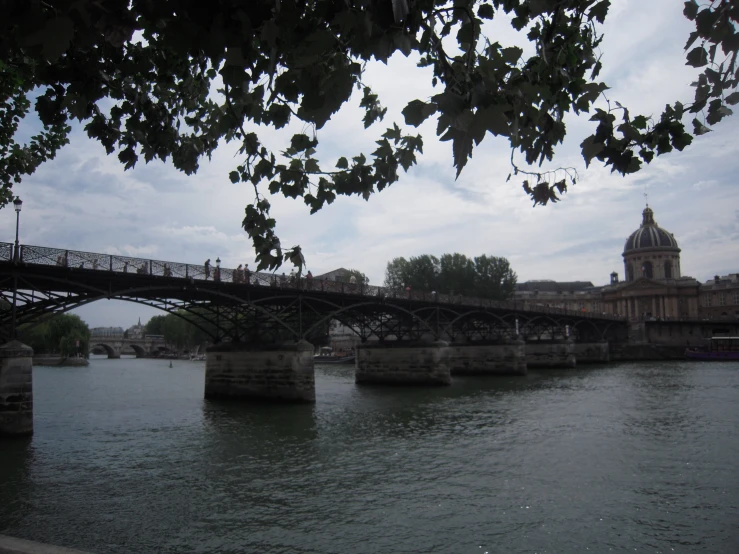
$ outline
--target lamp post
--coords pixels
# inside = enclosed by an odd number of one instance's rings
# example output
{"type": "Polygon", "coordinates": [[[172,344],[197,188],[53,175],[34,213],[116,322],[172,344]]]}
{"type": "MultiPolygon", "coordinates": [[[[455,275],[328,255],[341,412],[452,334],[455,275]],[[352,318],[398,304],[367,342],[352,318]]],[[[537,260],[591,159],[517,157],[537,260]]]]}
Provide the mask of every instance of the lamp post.
{"type": "Polygon", "coordinates": [[[22,201],[17,195],[13,202],[16,215],[16,225],[15,244],[13,261],[16,263],[19,261],[19,218],[21,210],[22,205],[22,201]]]}
{"type": "MultiPolygon", "coordinates": [[[[11,334],[11,339],[13,340],[17,339],[16,321],[17,301],[17,274],[14,270],[13,281],[13,296],[12,311],[11,334]]],[[[16,213],[16,232],[13,261],[16,265],[19,260],[19,215],[21,210],[22,202],[18,196],[13,202],[16,213]]]]}
{"type": "MultiPolygon", "coordinates": [[[[218,303],[216,306],[216,343],[220,342],[220,306],[218,303]]],[[[216,269],[214,273],[214,281],[221,281],[220,268],[221,260],[217,256],[216,263],[216,269]]]]}

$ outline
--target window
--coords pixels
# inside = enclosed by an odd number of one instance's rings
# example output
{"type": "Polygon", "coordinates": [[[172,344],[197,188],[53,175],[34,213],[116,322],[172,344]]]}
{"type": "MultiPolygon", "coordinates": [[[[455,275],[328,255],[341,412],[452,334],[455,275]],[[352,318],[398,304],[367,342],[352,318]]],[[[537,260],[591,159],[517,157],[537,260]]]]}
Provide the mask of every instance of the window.
{"type": "Polygon", "coordinates": [[[672,278],[672,265],[670,261],[666,261],[664,264],[664,275],[666,279],[668,279],[672,278]]]}
{"type": "Polygon", "coordinates": [[[739,304],[739,291],[734,291],[733,294],[733,302],[735,305],[739,304]]]}
{"type": "Polygon", "coordinates": [[[702,304],[706,307],[711,307],[711,294],[706,294],[704,297],[704,304],[702,304]]]}
{"type": "Polygon", "coordinates": [[[726,301],[725,296],[726,296],[724,292],[721,292],[719,295],[719,304],[720,306],[724,306],[726,305],[726,301]]]}
{"type": "Polygon", "coordinates": [[[645,261],[642,266],[642,276],[648,278],[653,278],[653,270],[652,263],[649,261],[645,261]]]}
{"type": "Polygon", "coordinates": [[[632,264],[628,264],[627,269],[627,281],[633,281],[634,279],[634,272],[632,264]]]}

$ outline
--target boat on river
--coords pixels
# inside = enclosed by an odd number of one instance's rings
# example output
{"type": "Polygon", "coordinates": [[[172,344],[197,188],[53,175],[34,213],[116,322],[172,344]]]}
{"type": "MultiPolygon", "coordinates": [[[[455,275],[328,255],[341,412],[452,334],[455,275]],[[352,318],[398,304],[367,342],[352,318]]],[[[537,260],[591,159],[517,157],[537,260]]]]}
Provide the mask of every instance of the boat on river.
{"type": "Polygon", "coordinates": [[[314,363],[329,364],[347,364],[354,363],[355,359],[355,355],[353,354],[343,355],[335,353],[330,347],[321,347],[319,353],[314,356],[314,363]]]}
{"type": "Polygon", "coordinates": [[[314,355],[314,363],[329,364],[349,364],[354,363],[355,359],[355,355],[344,356],[322,355],[314,355]]]}
{"type": "Polygon", "coordinates": [[[739,337],[711,337],[709,348],[687,348],[685,352],[686,359],[695,360],[718,361],[739,361],[739,337]]]}

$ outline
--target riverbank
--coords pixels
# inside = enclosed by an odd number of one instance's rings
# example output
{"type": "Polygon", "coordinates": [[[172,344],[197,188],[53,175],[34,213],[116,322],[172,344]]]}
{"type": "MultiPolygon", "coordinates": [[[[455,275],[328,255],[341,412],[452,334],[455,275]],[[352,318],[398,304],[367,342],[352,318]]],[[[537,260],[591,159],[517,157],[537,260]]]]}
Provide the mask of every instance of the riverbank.
{"type": "Polygon", "coordinates": [[[83,367],[89,365],[89,361],[85,358],[54,356],[56,355],[45,355],[41,356],[33,356],[33,366],[47,366],[70,367],[83,367]]]}
{"type": "Polygon", "coordinates": [[[37,542],[17,538],[4,535],[0,535],[0,554],[86,554],[85,552],[78,550],[55,546],[37,542]]]}

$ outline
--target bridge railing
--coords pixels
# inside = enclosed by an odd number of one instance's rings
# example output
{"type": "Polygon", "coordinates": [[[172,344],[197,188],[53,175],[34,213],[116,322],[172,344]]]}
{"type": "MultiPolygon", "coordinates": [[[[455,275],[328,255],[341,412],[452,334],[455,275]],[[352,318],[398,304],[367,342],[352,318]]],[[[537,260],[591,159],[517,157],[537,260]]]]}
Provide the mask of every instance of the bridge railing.
{"type": "Polygon", "coordinates": [[[14,244],[10,243],[0,243],[0,261],[12,261],[13,256],[14,244]]]}
{"type": "MultiPolygon", "coordinates": [[[[589,318],[623,320],[621,316],[542,306],[526,309],[516,301],[500,301],[457,295],[383,287],[356,283],[301,277],[290,275],[259,272],[255,273],[220,267],[178,263],[124,256],[103,254],[27,245],[20,245],[20,262],[25,264],[58,266],[88,270],[121,273],[134,273],[178,279],[210,280],[228,283],[240,283],[282,289],[292,289],[327,292],[379,298],[402,299],[517,311],[526,311],[556,315],[576,315],[581,318],[589,318]]],[[[12,261],[13,243],[0,243],[0,261],[12,261]]]]}

